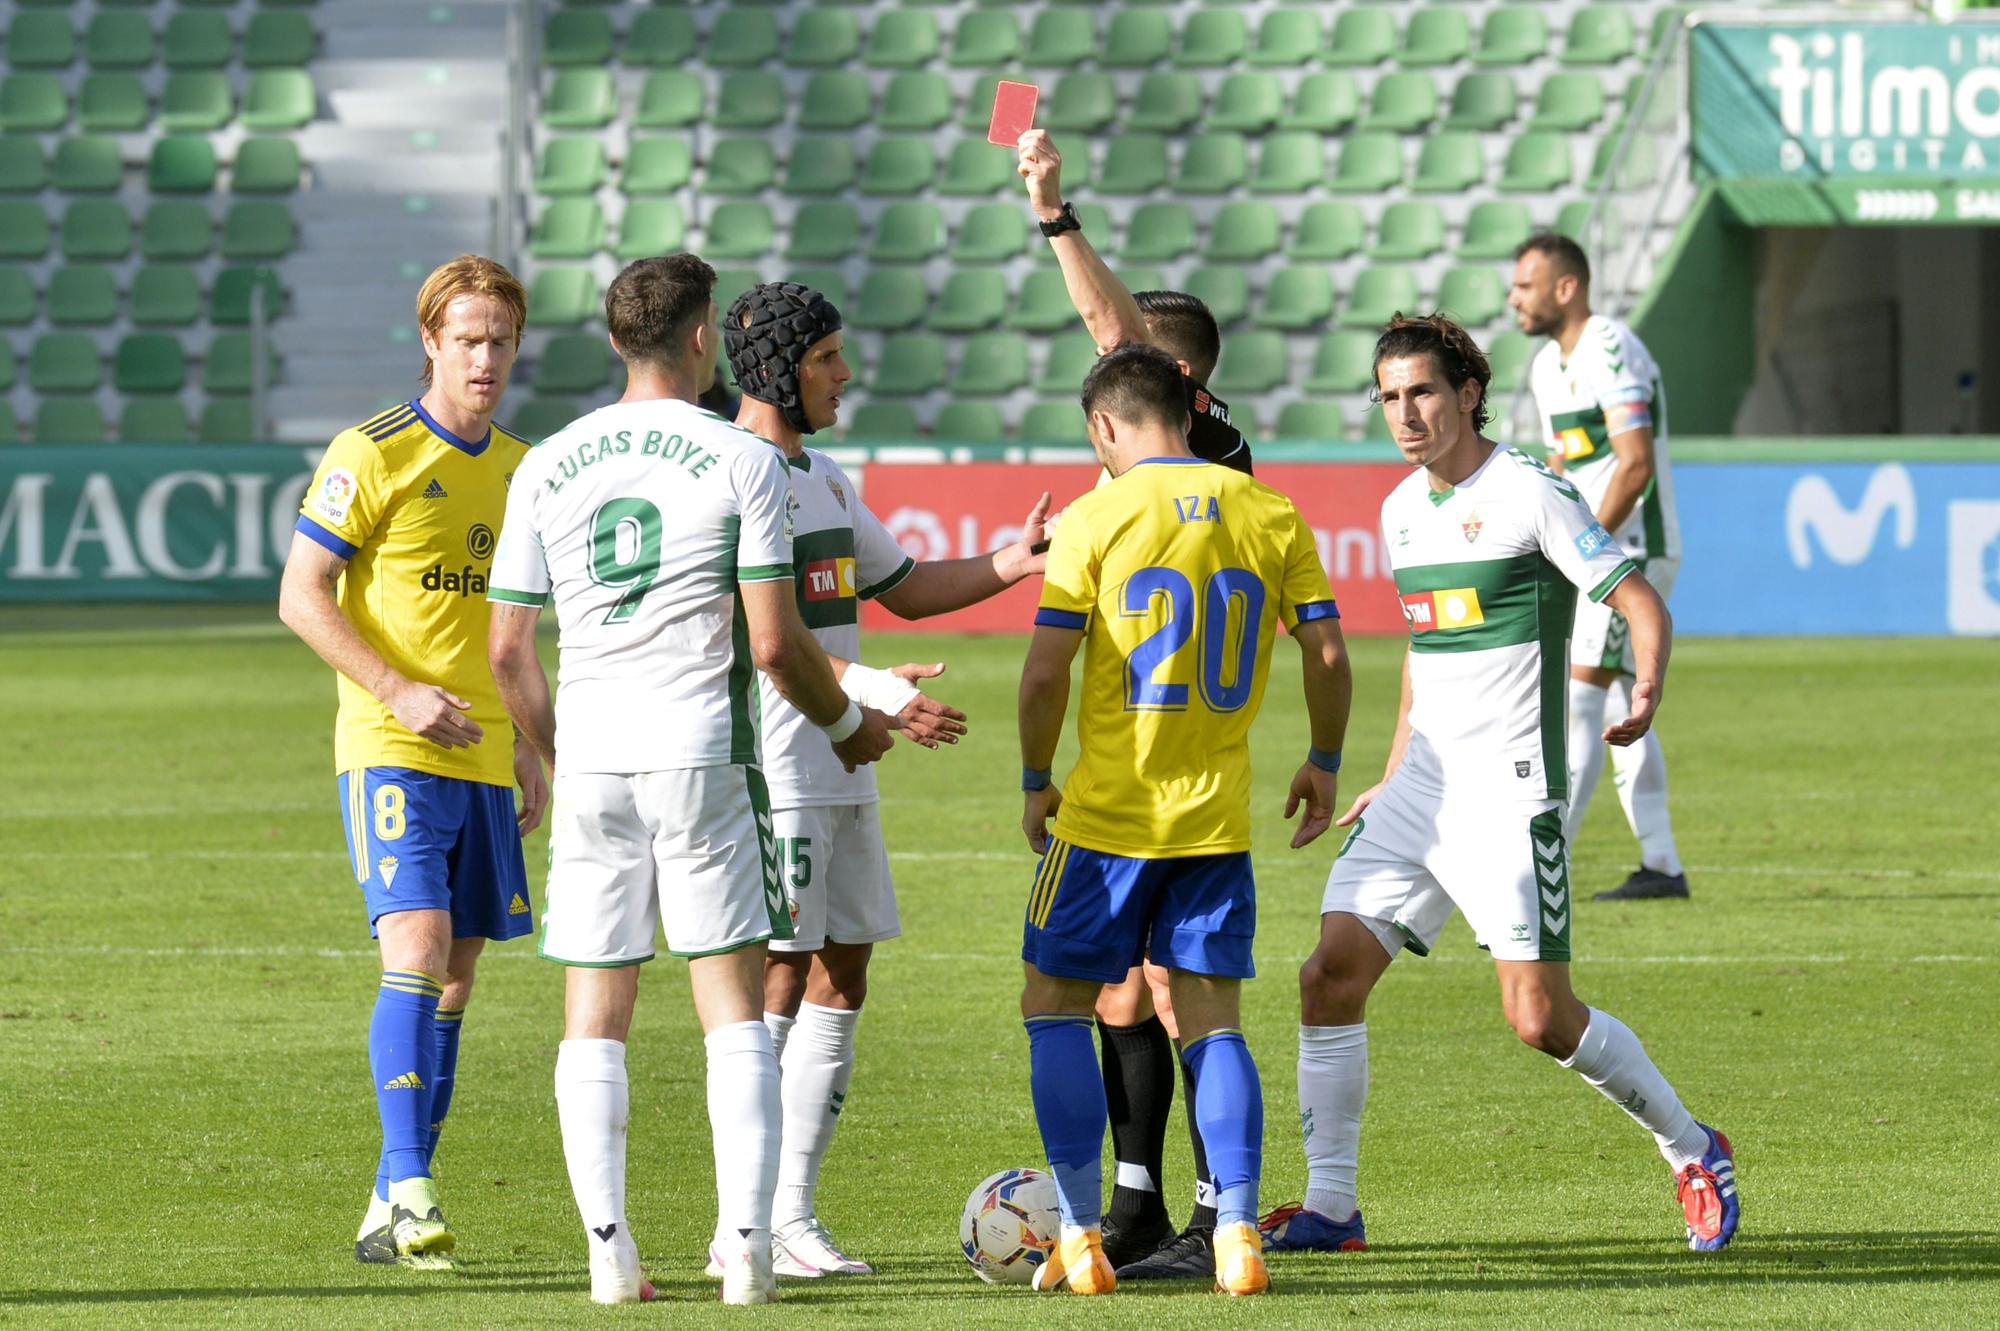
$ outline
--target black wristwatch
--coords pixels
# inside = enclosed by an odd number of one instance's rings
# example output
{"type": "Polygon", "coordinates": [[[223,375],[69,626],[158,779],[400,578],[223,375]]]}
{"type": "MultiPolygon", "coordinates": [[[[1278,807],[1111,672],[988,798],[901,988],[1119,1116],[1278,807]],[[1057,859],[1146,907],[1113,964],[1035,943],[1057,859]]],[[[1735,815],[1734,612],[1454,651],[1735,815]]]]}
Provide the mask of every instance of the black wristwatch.
{"type": "Polygon", "coordinates": [[[1049,239],[1071,231],[1081,231],[1082,224],[1072,203],[1065,201],[1057,218],[1049,220],[1041,220],[1039,224],[1042,234],[1049,239]]]}

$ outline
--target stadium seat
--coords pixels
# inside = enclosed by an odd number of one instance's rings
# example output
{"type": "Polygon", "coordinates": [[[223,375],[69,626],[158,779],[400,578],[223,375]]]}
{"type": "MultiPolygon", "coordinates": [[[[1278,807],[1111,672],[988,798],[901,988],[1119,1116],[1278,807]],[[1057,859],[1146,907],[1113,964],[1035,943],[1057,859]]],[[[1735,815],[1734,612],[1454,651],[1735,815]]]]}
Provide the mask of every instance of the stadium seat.
{"type": "Polygon", "coordinates": [[[50,277],[46,298],[46,310],[50,323],[59,326],[104,326],[116,321],[119,309],[119,294],[116,282],[110,269],[98,264],[75,264],[57,268],[50,277]]]}
{"type": "Polygon", "coordinates": [[[1399,71],[1382,76],[1377,82],[1371,96],[1368,110],[1361,123],[1364,129],[1411,133],[1429,124],[1437,117],[1438,107],[1436,90],[1429,74],[1419,71],[1399,71]]]}
{"type": "Polygon", "coordinates": [[[913,199],[888,204],[879,218],[868,256],[873,262],[916,263],[933,258],[943,252],[946,240],[946,225],[937,205],[927,200],[913,199]]]}
{"type": "Polygon", "coordinates": [[[594,198],[558,198],[548,203],[532,226],[528,247],[530,255],[542,259],[567,258],[586,258],[603,247],[605,235],[605,224],[601,209],[594,198]]]}
{"type": "Polygon", "coordinates": [[[156,43],[152,26],[146,15],[100,9],[91,19],[85,37],[85,59],[92,69],[134,69],[148,67],[154,59],[156,43]]]}
{"type": "Polygon", "coordinates": [[[39,203],[31,201],[0,200],[0,259],[27,259],[40,258],[48,252],[51,236],[49,219],[39,203]]]}
{"type": "Polygon", "coordinates": [[[946,381],[945,342],[932,334],[920,332],[891,333],[883,342],[877,372],[866,386],[871,392],[888,396],[917,396],[942,387],[946,381]]]}
{"type": "Polygon", "coordinates": [[[1221,69],[1237,63],[1244,55],[1248,39],[1246,24],[1241,14],[1231,9],[1200,7],[1189,13],[1183,25],[1173,62],[1181,68],[1221,69]]]}
{"type": "Polygon", "coordinates": [[[609,123],[618,109],[611,74],[603,69],[568,68],[557,71],[539,111],[539,122],[550,128],[599,128],[609,123]]]}
{"type": "Polygon", "coordinates": [[[158,120],[162,128],[171,131],[208,131],[219,129],[230,120],[234,112],[233,100],[228,81],[222,73],[209,70],[185,70],[168,74],[160,100],[158,120]]]}
{"type": "MultiPolygon", "coordinates": [[[[859,187],[863,194],[890,195],[909,195],[925,190],[931,183],[936,170],[930,139],[925,136],[893,136],[878,139],[870,151],[860,177],[859,187]]],[[[1004,150],[993,148],[994,153],[1004,155],[1004,150]]],[[[846,140],[831,140],[830,143],[846,143],[846,140]]]]}
{"type": "Polygon", "coordinates": [[[1288,112],[1279,123],[1284,130],[1328,134],[1344,130],[1358,118],[1360,106],[1360,95],[1353,75],[1345,70],[1311,72],[1300,79],[1294,91],[1288,112]]]}
{"type": "Polygon", "coordinates": [[[173,335],[158,333],[134,333],[120,340],[113,358],[113,385],[122,393],[178,392],[186,382],[186,364],[179,341],[173,335]]]}
{"type": "Polygon", "coordinates": [[[509,418],[505,427],[532,444],[538,443],[559,432],[580,415],[575,404],[572,400],[536,397],[508,410],[509,418]]]}
{"type": "Polygon", "coordinates": [[[131,220],[122,204],[114,200],[80,200],[70,204],[64,213],[61,226],[60,245],[64,257],[71,261],[124,259],[131,251],[133,238],[131,220]]]}
{"type": "Polygon", "coordinates": [[[1503,5],[1490,10],[1481,30],[1479,41],[1470,58],[1474,64],[1515,66],[1527,64],[1541,57],[1547,49],[1547,33],[1545,20],[1539,11],[1514,5],[1503,5]]]}
{"type": "Polygon", "coordinates": [[[1260,200],[1233,200],[1222,205],[1208,229],[1204,257],[1210,261],[1251,262],[1277,254],[1281,242],[1281,224],[1277,209],[1270,203],[1260,200]]]}
{"type": "Polygon", "coordinates": [[[909,403],[868,401],[862,404],[847,418],[845,434],[849,440],[890,441],[914,440],[920,433],[914,408],[909,403]]]}
{"type": "Polygon", "coordinates": [[[1320,56],[1329,65],[1373,65],[1388,59],[1394,50],[1396,39],[1395,21],[1390,12],[1384,9],[1356,6],[1342,9],[1335,20],[1328,43],[1320,56]]]}
{"type": "Polygon", "coordinates": [[[1492,375],[1491,389],[1496,392],[1512,392],[1520,386],[1533,356],[1535,348],[1531,339],[1518,330],[1507,330],[1495,336],[1486,348],[1492,375]]]}
{"type": "Polygon", "coordinates": [[[1263,136],[1255,173],[1249,182],[1252,193],[1285,194],[1301,193],[1315,188],[1325,180],[1324,138],[1319,134],[1299,131],[1283,131],[1263,136]]]}
{"type": "Polygon", "coordinates": [[[946,279],[928,319],[928,326],[939,331],[959,333],[972,332],[991,328],[999,324],[1007,310],[1007,289],[1004,277],[993,269],[956,270],[946,279]]]}
{"type": "Polygon", "coordinates": [[[29,385],[36,393],[79,393],[96,391],[102,381],[102,367],[96,342],[89,333],[44,333],[33,342],[29,359],[29,385]]]}
{"type": "Polygon", "coordinates": [[[1274,127],[1284,114],[1283,87],[1274,75],[1260,72],[1235,72],[1223,78],[1206,120],[1206,128],[1249,134],[1260,134],[1274,127]]]}
{"type": "Polygon", "coordinates": [[[763,202],[754,200],[730,200],[716,205],[707,218],[701,252],[711,260],[743,260],[760,258],[769,253],[774,243],[775,229],[770,209],[763,202]]]}
{"type": "Polygon", "coordinates": [[[1121,135],[1111,141],[1106,153],[1104,168],[1096,188],[1103,194],[1144,195],[1165,185],[1168,172],[1167,140],[1163,135],[1143,132],[1121,135]]]}
{"type": "Polygon", "coordinates": [[[1379,259],[1412,260],[1426,258],[1443,250],[1445,246],[1445,222],[1440,208],[1429,200],[1411,199],[1393,202],[1383,210],[1378,224],[1376,241],[1369,251],[1371,257],[1379,259]]]}
{"type": "Polygon", "coordinates": [[[1457,255],[1466,259],[1510,259],[1518,246],[1533,230],[1533,223],[1526,205],[1512,200],[1487,200],[1474,205],[1468,214],[1457,255]]]}
{"type": "Polygon", "coordinates": [[[229,443],[258,442],[262,433],[256,425],[254,404],[244,399],[220,397],[211,399],[203,406],[197,425],[198,439],[204,443],[229,443]]]}
{"type": "MultiPolygon", "coordinates": [[[[77,102],[78,124],[85,130],[95,132],[119,132],[139,129],[150,118],[151,110],[144,88],[137,76],[129,73],[93,73],[84,79],[79,88],[77,102]]],[[[0,83],[0,128],[9,128],[5,111],[5,85],[0,83]]]]}
{"type": "Polygon", "coordinates": [[[121,441],[127,443],[184,444],[194,442],[194,433],[185,408],[179,397],[172,394],[148,394],[127,399],[121,413],[118,433],[121,441]]]}
{"type": "Polygon", "coordinates": [[[742,67],[766,64],[778,56],[779,32],[775,17],[766,11],[744,8],[723,9],[717,16],[701,55],[707,64],[716,67],[742,67]]]}
{"type": "Polygon", "coordinates": [[[679,201],[666,198],[645,198],[628,201],[619,222],[617,243],[612,251],[617,258],[628,260],[656,256],[676,251],[684,244],[685,220],[679,201]]]}
{"type": "Polygon", "coordinates": [[[958,118],[959,127],[969,131],[978,131],[982,139],[989,125],[992,106],[995,99],[997,84],[1003,79],[1014,80],[1023,77],[1017,72],[988,71],[973,77],[965,96],[958,118]]]}
{"type": "Polygon", "coordinates": [[[935,16],[925,10],[880,9],[863,54],[864,64],[876,68],[911,68],[928,66],[936,60],[939,48],[939,34],[935,16]]]}
{"type": "MultiPolygon", "coordinates": [[[[1644,189],[1657,183],[1659,170],[1657,141],[1649,135],[1641,134],[1633,138],[1619,173],[1618,188],[1624,190],[1644,189]]],[[[1619,132],[1615,129],[1599,140],[1585,187],[1594,194],[1601,186],[1619,145],[1619,132]]]]}
{"type": "Polygon", "coordinates": [[[1234,264],[1197,266],[1187,274],[1180,288],[1201,300],[1208,308],[1219,327],[1226,329],[1248,317],[1250,302],[1248,274],[1242,266],[1234,264]]]}
{"type": "Polygon", "coordinates": [[[1145,75],[1138,88],[1131,112],[1125,122],[1125,128],[1131,130],[1172,133],[1187,129],[1201,117],[1205,102],[1200,82],[1196,75],[1175,71],[1157,71],[1145,75]]]}
{"type": "Polygon", "coordinates": [[[56,76],[43,72],[17,72],[0,77],[0,131],[16,132],[54,130],[65,124],[69,114],[68,98],[62,83],[56,76]]]}
{"type": "Polygon", "coordinates": [[[1603,118],[1605,106],[1602,86],[1595,74],[1581,71],[1566,71],[1549,75],[1543,80],[1529,125],[1537,129],[1578,131],[1589,128],[1603,118]]]}
{"type": "MultiPolygon", "coordinates": [[[[1381,131],[1355,131],[1344,138],[1334,175],[1328,182],[1328,188],[1335,193],[1378,194],[1403,182],[1403,150],[1400,135],[1381,131]]],[[[1434,137],[1425,141],[1426,150],[1438,140],[1434,137]]]]}
{"type": "Polygon", "coordinates": [[[839,200],[816,200],[802,205],[794,217],[789,233],[786,257],[796,261],[842,261],[858,249],[860,228],[857,210],[852,203],[839,200]]]}
{"type": "Polygon", "coordinates": [[[571,7],[557,10],[550,14],[544,26],[543,63],[552,67],[577,66],[597,68],[609,65],[612,56],[614,35],[610,17],[591,10],[571,7]]]}
{"type": "Polygon", "coordinates": [[[986,397],[1000,396],[1026,386],[1029,381],[1029,344],[1019,332],[993,331],[966,338],[958,372],[950,385],[955,395],[986,397]]]}
{"type": "Polygon", "coordinates": [[[1131,68],[1150,69],[1168,63],[1172,39],[1172,25],[1168,15],[1158,9],[1113,7],[1103,47],[1097,54],[1100,65],[1107,68],[1131,68]]]}
{"type": "MultiPolygon", "coordinates": [[[[697,124],[703,119],[707,97],[706,86],[699,73],[677,70],[661,70],[646,76],[633,117],[634,126],[640,128],[678,128],[697,124]]],[[[648,11],[648,13],[663,13],[672,11],[648,11]]]]}
{"type": "Polygon", "coordinates": [[[299,187],[302,165],[297,142],[289,136],[264,136],[244,140],[239,146],[230,173],[231,192],[272,194],[291,193],[299,187]]]}
{"type": "MultiPolygon", "coordinates": [[[[812,130],[841,130],[854,128],[867,122],[873,108],[873,98],[866,76],[855,70],[817,70],[809,78],[800,99],[797,123],[800,128],[812,130]]],[[[783,84],[760,75],[736,74],[725,80],[725,91],[730,81],[739,78],[755,80],[763,90],[763,100],[768,103],[770,119],[758,123],[776,123],[783,118],[784,91],[783,84]]],[[[885,97],[884,114],[889,112],[889,99],[885,97]]],[[[946,92],[946,111],[950,106],[946,92]]]]}
{"type": "Polygon", "coordinates": [[[34,437],[39,444],[96,444],[106,442],[109,434],[100,408],[95,398],[74,398],[52,397],[38,402],[34,422],[34,437]]]}
{"type": "Polygon", "coordinates": [[[1097,344],[1089,332],[1073,325],[1069,329],[1057,333],[1049,342],[1043,370],[1035,385],[1038,391],[1049,394],[1075,393],[1097,357],[1097,344]]]}
{"type": "MultiPolygon", "coordinates": [[[[253,301],[260,299],[264,302],[262,317],[267,322],[282,315],[288,302],[288,297],[276,271],[265,266],[233,266],[220,270],[210,295],[209,322],[221,326],[249,326],[253,324],[253,301]]],[[[176,272],[172,269],[160,270],[141,270],[142,279],[150,271],[176,272]]],[[[138,300],[138,289],[135,282],[134,295],[135,310],[138,300]]]]}
{"type": "Polygon", "coordinates": [[[1140,292],[1165,289],[1167,285],[1164,270],[1156,266],[1121,262],[1116,269],[1116,274],[1129,291],[1140,292]]]}
{"type": "Polygon", "coordinates": [[[1345,200],[1313,201],[1299,213],[1288,255],[1295,260],[1339,260],[1359,252],[1365,244],[1366,225],[1358,206],[1345,200]]]}
{"type": "Polygon", "coordinates": [[[1344,394],[1364,391],[1372,385],[1372,361],[1376,335],[1371,331],[1344,329],[1326,333],[1317,341],[1304,386],[1308,392],[1323,394],[1344,394]]]}
{"type": "Polygon", "coordinates": [[[1235,333],[1224,341],[1222,354],[1213,382],[1219,396],[1239,402],[1235,412],[1243,425],[1255,427],[1250,419],[1252,399],[1282,386],[1289,380],[1289,345],[1284,333],[1254,330],[1235,333]]]}
{"type": "MultiPolygon", "coordinates": [[[[848,136],[813,136],[794,140],[783,180],[783,190],[786,194],[805,196],[841,194],[852,189],[856,179],[855,142],[848,136]]],[[[878,149],[887,141],[878,142],[878,149]]]]}
{"type": "Polygon", "coordinates": [[[1305,265],[1280,268],[1271,273],[1257,321],[1260,327],[1291,331],[1305,330],[1325,323],[1333,313],[1334,293],[1329,273],[1322,265],[1305,265]]]}
{"type": "Polygon", "coordinates": [[[1398,63],[1406,67],[1451,65],[1464,58],[1469,50],[1471,38],[1467,12],[1461,8],[1438,5],[1416,10],[1408,23],[1397,56],[1398,63]]]}
{"type": "Polygon", "coordinates": [[[1321,50],[1325,37],[1318,15],[1312,9],[1293,9],[1268,10],[1259,24],[1254,45],[1245,58],[1249,64],[1272,66],[1300,66],[1309,62],[1321,50]]]}
{"type": "MultiPolygon", "coordinates": [[[[260,354],[250,333],[231,332],[217,335],[211,342],[204,360],[202,387],[208,393],[249,393],[253,390],[256,360],[260,354]]],[[[279,360],[268,342],[260,347],[264,382],[268,385],[278,382],[279,360]]]]}
{"type": "Polygon", "coordinates": [[[217,69],[227,64],[233,55],[234,40],[227,16],[180,8],[169,17],[164,32],[161,47],[164,64],[171,70],[217,69]]]}
{"type": "MultiPolygon", "coordinates": [[[[22,327],[32,323],[36,316],[39,304],[33,280],[26,266],[19,264],[0,264],[0,326],[22,327]]],[[[0,392],[9,385],[0,382],[0,392]]],[[[0,339],[0,345],[5,345],[4,339],[0,339]]]]}
{"type": "MultiPolygon", "coordinates": [[[[932,130],[942,127],[950,120],[953,106],[951,84],[942,74],[928,70],[904,70],[891,75],[884,90],[881,105],[874,119],[875,126],[888,130],[932,130]]],[[[865,76],[849,71],[833,77],[861,79],[859,97],[840,108],[844,113],[859,108],[860,117],[847,123],[856,126],[868,119],[868,100],[865,76]]],[[[807,127],[837,127],[811,125],[804,120],[802,111],[801,124],[807,127]]],[[[810,100],[811,84],[807,90],[810,100]]]]}
{"type": "Polygon", "coordinates": [[[1498,318],[1506,311],[1507,284],[1496,266],[1482,264],[1450,268],[1443,276],[1435,297],[1437,307],[1456,316],[1464,326],[1476,329],[1498,318]]]}
{"type": "MultiPolygon", "coordinates": [[[[620,55],[621,61],[627,67],[665,70],[684,65],[694,60],[698,47],[698,41],[692,14],[674,8],[652,7],[639,10],[634,16],[625,36],[620,55]]],[[[700,78],[694,71],[685,71],[693,78],[700,78]]]]}
{"type": "MultiPolygon", "coordinates": [[[[1058,79],[1047,101],[1037,108],[1037,121],[1052,131],[1098,131],[1108,126],[1117,118],[1119,107],[1118,89],[1110,76],[1102,73],[1073,71],[1064,74],[1058,79]]],[[[1131,119],[1135,128],[1159,128],[1152,125],[1136,125],[1137,110],[1131,119]]],[[[1199,87],[1194,92],[1199,103],[1199,87]]],[[[1148,84],[1157,76],[1149,76],[1148,84]]]]}
{"type": "Polygon", "coordinates": [[[1339,441],[1344,438],[1346,425],[1343,412],[1337,404],[1301,400],[1288,403],[1281,408],[1272,437],[1277,440],[1292,442],[1315,441],[1339,441]]]}
{"type": "Polygon", "coordinates": [[[762,71],[736,70],[723,76],[711,124],[721,129],[765,128],[780,124],[786,116],[787,101],[783,83],[762,71]]]}
{"type": "Polygon", "coordinates": [[[288,130],[303,127],[317,115],[317,92],[310,73],[300,68],[256,70],[251,74],[244,96],[241,117],[244,127],[255,130],[288,130]]]}
{"type": "MultiPolygon", "coordinates": [[[[1012,202],[975,205],[965,214],[954,239],[951,258],[958,263],[998,263],[1023,254],[1029,246],[1029,233],[1023,207],[1012,202]]],[[[1033,238],[1038,244],[1041,238],[1037,235],[1033,238]]]]}
{"type": "MultiPolygon", "coordinates": [[[[123,182],[124,168],[117,140],[102,136],[80,135],[64,139],[57,144],[46,182],[63,194],[106,193],[117,190],[123,182]]],[[[35,167],[40,167],[40,145],[33,140],[25,138],[0,139],[0,147],[18,147],[32,149],[35,167]]],[[[197,140],[208,153],[211,169],[214,157],[205,137],[197,140]]],[[[159,140],[160,144],[177,142],[170,138],[159,140]]],[[[31,187],[39,190],[42,181],[31,187]]]]}
{"type": "Polygon", "coordinates": [[[1598,6],[1579,9],[1571,13],[1564,46],[1559,59],[1562,64],[1608,65],[1635,54],[1635,39],[1631,17],[1625,9],[1598,6]]]}
{"type": "Polygon", "coordinates": [[[1485,175],[1485,152],[1481,136],[1471,131],[1447,130],[1433,133],[1426,137],[1420,151],[1411,185],[1413,192],[1462,193],[1483,180],[1485,175]]]}
{"type": "Polygon", "coordinates": [[[809,6],[797,11],[796,21],[785,49],[785,63],[794,67],[840,67],[851,63],[860,48],[860,32],[854,16],[842,9],[809,6]]]}
{"type": "Polygon", "coordinates": [[[148,260],[188,260],[202,258],[213,248],[215,237],[214,221],[203,203],[190,200],[159,200],[149,206],[143,220],[140,239],[141,252],[148,260]]]}
{"type": "Polygon", "coordinates": [[[583,195],[595,193],[605,182],[608,169],[603,141],[594,136],[567,136],[549,140],[543,145],[536,164],[533,182],[533,190],[540,195],[583,195]]]}
{"type": "Polygon", "coordinates": [[[990,195],[1019,182],[1014,170],[1015,158],[1006,150],[986,142],[983,137],[963,139],[954,146],[936,185],[937,193],[949,196],[990,195]]]}
{"type": "Polygon", "coordinates": [[[939,441],[980,443],[997,441],[1005,437],[1005,425],[997,405],[983,402],[965,403],[954,402],[944,405],[933,423],[932,436],[939,441]]]}
{"type": "Polygon", "coordinates": [[[994,67],[1013,61],[1019,53],[1020,35],[1014,14],[1004,12],[975,10],[962,15],[954,31],[946,63],[960,67],[994,67]]]}
{"type": "Polygon", "coordinates": [[[774,185],[776,170],[775,154],[771,140],[763,137],[733,137],[715,141],[706,165],[704,187],[707,192],[718,194],[762,194],[774,185]]]}
{"type": "Polygon", "coordinates": [[[1544,193],[1568,184],[1572,178],[1572,166],[1568,136],[1560,132],[1531,130],[1519,136],[1510,147],[1497,186],[1501,191],[1511,193],[1544,193]]]}
{"type": "Polygon", "coordinates": [[[1096,54],[1097,40],[1093,17],[1089,11],[1042,7],[1033,19],[1024,61],[1031,68],[1061,69],[1076,66],[1096,54]]]}
{"type": "Polygon", "coordinates": [[[74,60],[76,53],[75,33],[68,13],[44,13],[29,11],[15,13],[7,33],[5,52],[7,66],[17,69],[68,67],[74,60]]]}
{"type": "Polygon", "coordinates": [[[1519,111],[1516,90],[1511,74],[1491,71],[1480,71],[1463,75],[1455,86],[1444,122],[1446,128],[1473,130],[1492,130],[1501,128],[1513,120],[1519,111]]]}
{"type": "Polygon", "coordinates": [[[1078,317],[1069,297],[1064,279],[1058,269],[1042,269],[1030,273],[1024,280],[1006,319],[1009,328],[1038,333],[1055,332],[1075,326],[1078,317]]]}
{"type": "Polygon", "coordinates": [[[855,327],[866,330],[893,331],[912,327],[922,322],[929,304],[929,288],[921,271],[897,267],[870,268],[864,279],[856,305],[847,320],[855,327]]]}
{"type": "Polygon", "coordinates": [[[588,392],[602,387],[610,378],[609,347],[604,338],[592,333],[566,333],[553,336],[545,346],[536,369],[534,388],[537,393],[588,392]]]}
{"type": "MultiPolygon", "coordinates": [[[[1208,195],[1234,193],[1243,183],[1248,173],[1248,150],[1243,136],[1234,133],[1216,132],[1195,135],[1186,142],[1172,188],[1177,195],[1208,195]]],[[[1313,157],[1317,166],[1317,144],[1313,157]]]]}
{"type": "Polygon", "coordinates": [[[1348,302],[1340,317],[1341,326],[1377,329],[1399,311],[1412,312],[1418,308],[1419,295],[1415,278],[1410,269],[1396,265],[1368,266],[1357,274],[1349,293],[1348,302]]]}
{"type": "Polygon", "coordinates": [[[245,31],[244,64],[250,68],[304,67],[311,62],[317,46],[317,37],[309,15],[286,11],[260,10],[252,15],[245,31]]]}
{"type": "Polygon", "coordinates": [[[1015,437],[1024,441],[1056,443],[1080,443],[1086,440],[1085,424],[1078,404],[1073,394],[1068,400],[1037,402],[1024,411],[1015,430],[1015,437]]]}

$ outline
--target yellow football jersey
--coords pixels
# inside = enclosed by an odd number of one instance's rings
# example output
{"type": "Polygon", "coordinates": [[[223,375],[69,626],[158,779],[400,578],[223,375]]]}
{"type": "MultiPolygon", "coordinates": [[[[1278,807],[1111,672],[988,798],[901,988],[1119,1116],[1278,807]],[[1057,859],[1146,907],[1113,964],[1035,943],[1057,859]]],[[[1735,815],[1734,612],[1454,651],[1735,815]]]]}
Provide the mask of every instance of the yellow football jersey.
{"type": "Polygon", "coordinates": [[[512,785],[512,729],[487,663],[487,581],[512,477],[530,445],[498,427],[480,441],[468,442],[445,430],[414,400],[337,434],[325,452],[303,503],[297,530],[349,561],[339,584],[339,605],[361,636],[393,667],[411,680],[437,685],[471,703],[470,715],[484,730],[484,739],[470,748],[446,749],[414,734],[361,686],[339,675],[335,755],[337,772],[372,766],[399,766],[492,784],[512,785]]]}
{"type": "Polygon", "coordinates": [[[1054,835],[1088,849],[1137,858],[1164,858],[1245,851],[1250,845],[1248,732],[1264,693],[1276,619],[1286,624],[1339,615],[1310,531],[1286,497],[1246,474],[1195,458],[1151,458],[1070,504],[1053,536],[1036,623],[1085,631],[1083,681],[1078,711],[1079,761],[1065,783],[1054,835]]]}

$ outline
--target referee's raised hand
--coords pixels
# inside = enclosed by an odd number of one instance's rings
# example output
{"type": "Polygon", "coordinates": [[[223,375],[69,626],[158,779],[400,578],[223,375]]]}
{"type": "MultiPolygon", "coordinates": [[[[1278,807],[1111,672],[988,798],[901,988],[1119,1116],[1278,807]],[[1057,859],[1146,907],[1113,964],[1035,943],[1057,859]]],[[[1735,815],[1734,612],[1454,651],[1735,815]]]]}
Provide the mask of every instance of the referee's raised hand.
{"type": "Polygon", "coordinates": [[[1022,135],[1017,145],[1019,156],[1017,171],[1026,181],[1031,204],[1045,220],[1051,220],[1061,212],[1063,202],[1060,185],[1061,156],[1048,132],[1041,129],[1031,129],[1022,135]]]}

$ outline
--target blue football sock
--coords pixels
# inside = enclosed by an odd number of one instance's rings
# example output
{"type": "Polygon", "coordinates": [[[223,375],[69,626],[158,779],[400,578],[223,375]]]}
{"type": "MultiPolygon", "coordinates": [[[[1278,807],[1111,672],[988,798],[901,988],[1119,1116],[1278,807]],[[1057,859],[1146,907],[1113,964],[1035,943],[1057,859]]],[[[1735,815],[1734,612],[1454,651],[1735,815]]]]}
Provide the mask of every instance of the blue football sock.
{"type": "Polygon", "coordinates": [[[384,1184],[429,1175],[428,1154],[437,1050],[435,1016],[442,987],[437,979],[421,972],[388,971],[383,974],[369,1030],[370,1061],[383,1135],[383,1150],[379,1167],[378,1192],[386,1194],[384,1184]]]}
{"type": "Polygon", "coordinates": [[[434,1160],[439,1138],[451,1104],[464,1008],[451,1009],[438,1008],[435,1018],[435,1073],[427,1154],[427,1160],[434,1160]]]}
{"type": "Polygon", "coordinates": [[[1201,1037],[1184,1050],[1183,1057],[1194,1075],[1195,1093],[1192,1111],[1200,1127],[1216,1192],[1217,1224],[1257,1223],[1257,1189],[1261,1171],[1263,1108],[1258,1074],[1241,1030],[1222,1029],[1201,1037]]]}
{"type": "Polygon", "coordinates": [[[1102,1151],[1107,1122],[1107,1102],[1094,1040],[1092,1016],[1080,1014],[1032,1016],[1025,1022],[1030,1042],[1032,1098],[1040,1132],[1060,1197],[1061,1220],[1066,1227],[1100,1229],[1102,1201],[1102,1151]]]}

